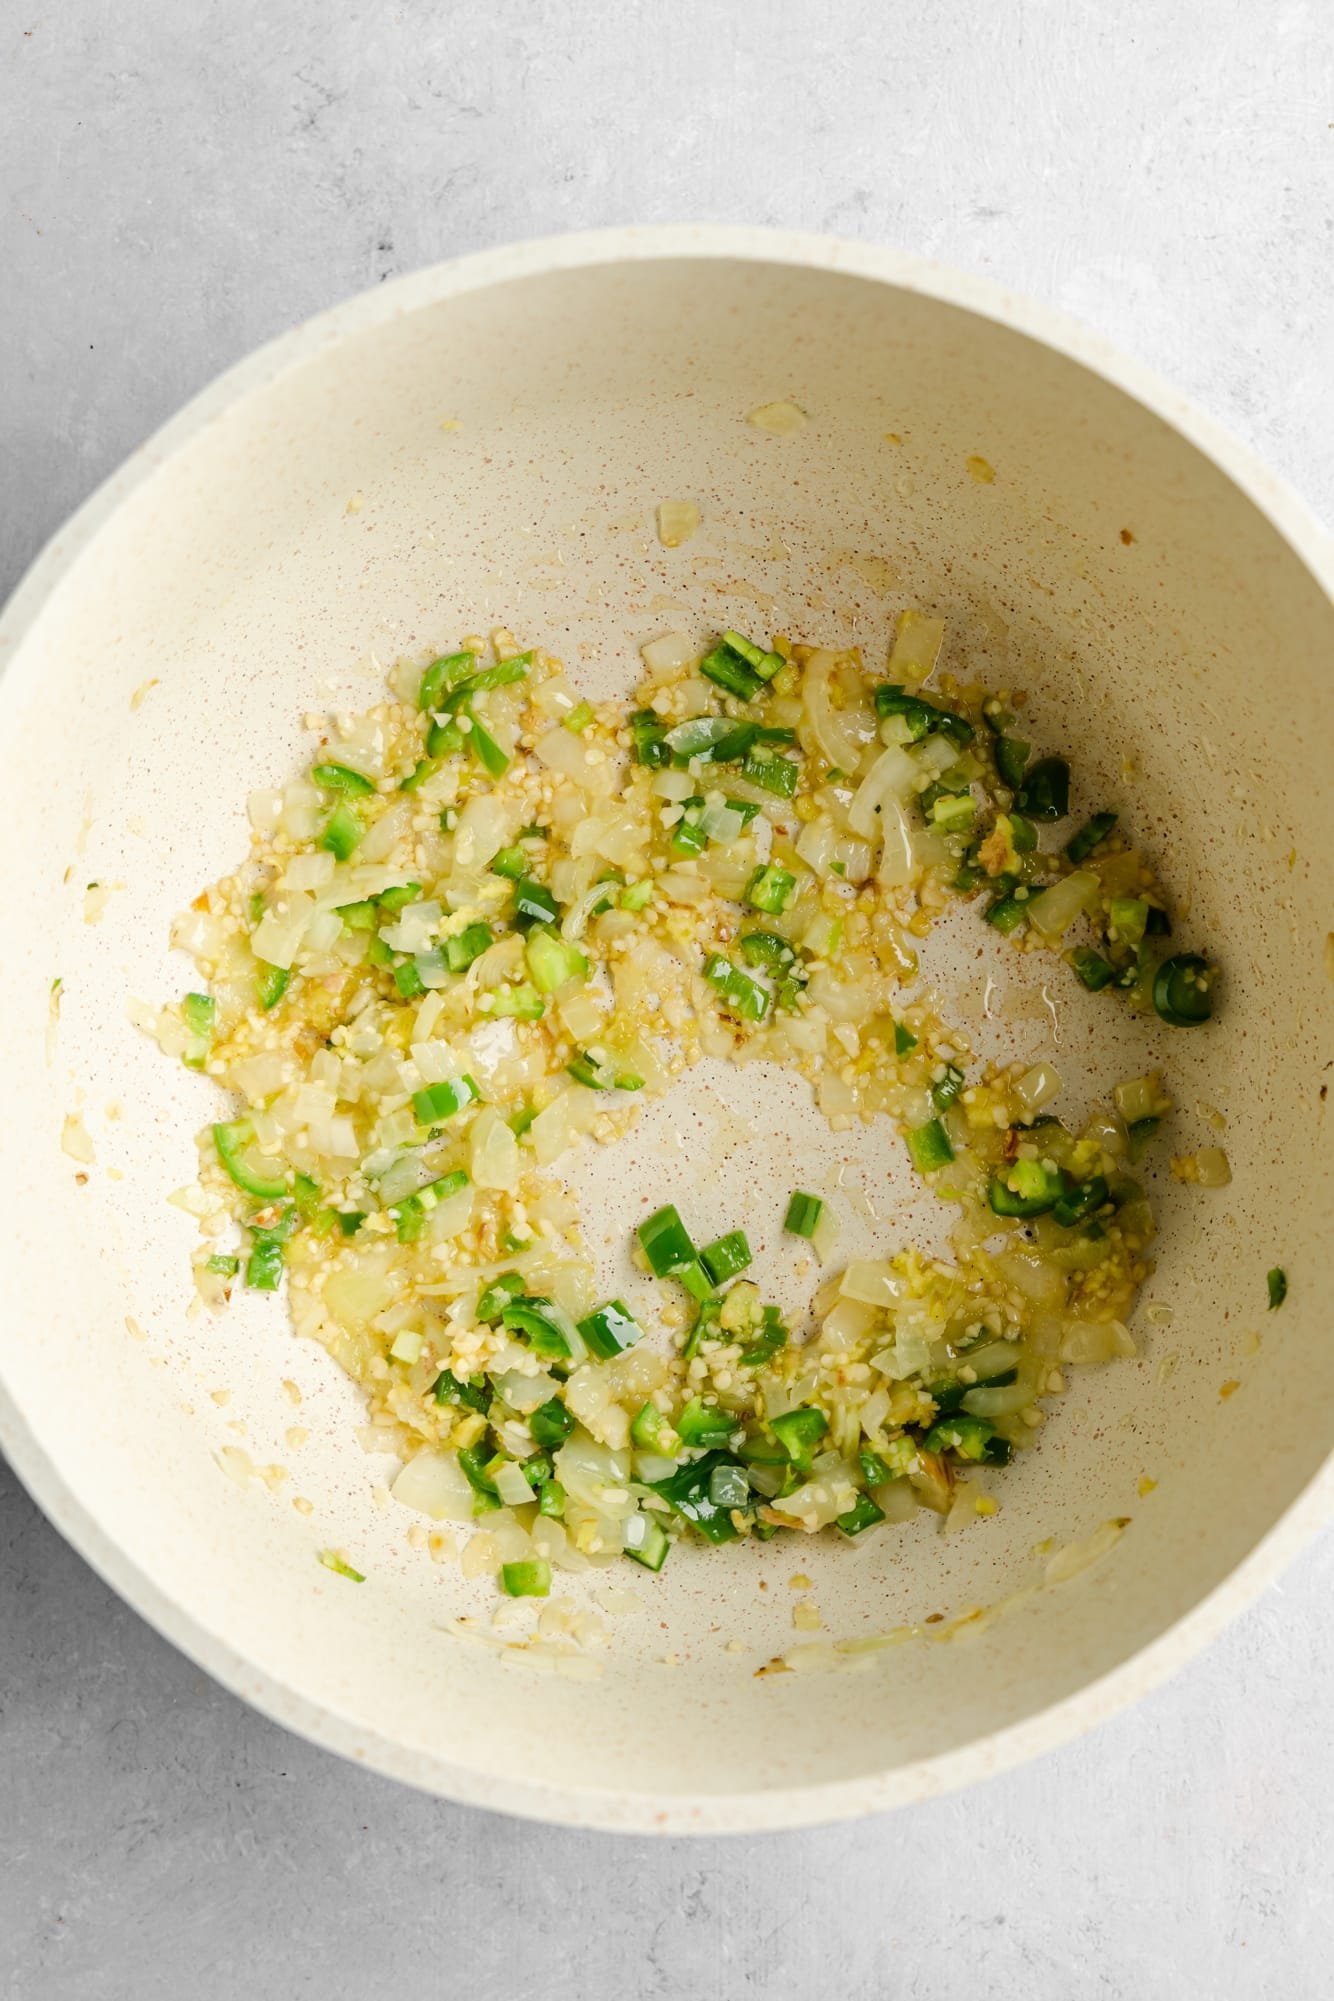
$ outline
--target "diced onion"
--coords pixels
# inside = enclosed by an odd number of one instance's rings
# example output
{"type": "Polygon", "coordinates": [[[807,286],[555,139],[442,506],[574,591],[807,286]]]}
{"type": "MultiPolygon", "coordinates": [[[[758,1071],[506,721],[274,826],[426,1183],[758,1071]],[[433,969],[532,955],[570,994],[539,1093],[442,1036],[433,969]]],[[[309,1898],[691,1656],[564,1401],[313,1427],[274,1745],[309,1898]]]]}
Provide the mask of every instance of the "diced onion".
{"type": "Polygon", "coordinates": [[[290,890],[317,890],[332,881],[336,863],[332,853],[324,851],[294,855],[288,862],[281,879],[281,887],[290,890]]]}
{"type": "Polygon", "coordinates": [[[440,1169],[435,1162],[427,1159],[424,1150],[414,1150],[395,1159],[378,1179],[376,1192],[383,1207],[391,1207],[439,1177],[440,1169]]]}
{"type": "Polygon", "coordinates": [[[326,811],[323,794],[305,779],[291,782],[284,790],[280,827],[296,844],[314,840],[326,811]]]}
{"type": "Polygon", "coordinates": [[[875,760],[853,798],[848,810],[848,824],[852,831],[866,838],[872,838],[880,831],[881,810],[887,801],[903,802],[914,793],[918,777],[918,770],[909,754],[897,746],[888,746],[875,760]]]}
{"type": "Polygon", "coordinates": [[[836,1216],[826,1202],[811,1234],[811,1242],[821,1265],[828,1264],[836,1248],[840,1235],[840,1225],[836,1216]]]}
{"type": "Polygon", "coordinates": [[[606,999],[594,989],[584,986],[567,995],[559,1002],[558,1011],[562,1024],[577,1043],[585,1045],[596,1038],[604,1026],[606,1019],[606,999]]]}
{"type": "Polygon", "coordinates": [[[882,1307],[892,1306],[907,1295],[907,1282],[889,1263],[864,1259],[852,1259],[846,1268],[839,1283],[839,1297],[882,1307]]]}
{"type": "Polygon", "coordinates": [[[1117,1110],[1127,1125],[1149,1116],[1160,1116],[1170,1107],[1157,1072],[1152,1072],[1144,1076],[1119,1083],[1115,1088],[1114,1094],[1117,1110]]]}
{"type": "Polygon", "coordinates": [[[644,848],[651,830],[646,821],[631,810],[612,807],[584,816],[575,827],[570,842],[572,857],[598,857],[618,868],[633,871],[642,870],[644,848]]]}
{"type": "MultiPolygon", "coordinates": [[[[602,1508],[607,1490],[617,1491],[626,1487],[631,1477],[631,1461],[629,1451],[607,1447],[588,1437],[580,1437],[576,1434],[555,1454],[555,1467],[558,1478],[569,1496],[588,1505],[602,1508]]],[[[624,1511],[628,1513],[635,1504],[632,1500],[624,1511]]]]}
{"type": "Polygon", "coordinates": [[[710,841],[725,844],[736,840],[743,832],[746,824],[744,816],[732,807],[725,804],[706,804],[700,815],[700,826],[710,841]]]}
{"type": "Polygon", "coordinates": [[[831,1348],[846,1348],[855,1345],[870,1329],[876,1318],[872,1304],[843,1295],[825,1317],[821,1327],[822,1340],[831,1348]]]}
{"type": "Polygon", "coordinates": [[[969,1414],[988,1419],[1016,1414],[1034,1401],[1033,1383],[1020,1380],[1009,1386],[978,1386],[967,1391],[963,1398],[963,1407],[969,1414]]]}
{"type": "Polygon", "coordinates": [[[532,691],[532,704],[549,717],[563,718],[577,706],[579,698],[563,675],[554,675],[535,685],[532,691]]]}
{"type": "Polygon", "coordinates": [[[925,1337],[907,1333],[900,1333],[892,1346],[872,1356],[872,1365],[892,1380],[905,1380],[928,1367],[931,1357],[931,1343],[925,1337]]]}
{"type": "Polygon", "coordinates": [[[828,648],[814,648],[803,672],[802,688],[805,710],[811,733],[821,754],[831,765],[851,775],[856,771],[862,755],[862,745],[838,717],[831,700],[832,675],[838,655],[828,648]]]}
{"type": "Polygon", "coordinates": [[[698,655],[699,650],[693,642],[679,632],[671,631],[641,646],[640,653],[645,666],[654,674],[671,673],[689,665],[698,655]]]}
{"type": "Polygon", "coordinates": [[[258,789],[250,792],[247,801],[247,811],[253,829],[262,836],[271,837],[279,829],[283,806],[283,793],[273,789],[258,789]]]}
{"type": "Polygon", "coordinates": [[[929,780],[936,779],[958,761],[959,751],[952,738],[944,732],[930,735],[916,745],[907,753],[917,769],[919,776],[929,780]]]}
{"type": "Polygon", "coordinates": [[[852,1509],[857,1500],[857,1487],[849,1472],[816,1477],[799,1487],[792,1495],[770,1502],[775,1511],[796,1521],[808,1532],[827,1526],[839,1515],[852,1509]]]}
{"type": "Polygon", "coordinates": [[[1090,908],[1100,894],[1099,878],[1090,872],[1077,870],[1030,898],[1025,907],[1028,919],[1047,941],[1058,940],[1078,916],[1090,908]]]}
{"type": "Polygon", "coordinates": [[[498,1111],[488,1106],[474,1120],[470,1134],[472,1180],[478,1187],[499,1190],[510,1190],[517,1186],[522,1171],[518,1140],[508,1124],[498,1111]]]}
{"type": "Polygon", "coordinates": [[[360,858],[367,863],[386,861],[399,843],[410,833],[412,808],[408,800],[402,799],[394,802],[361,840],[358,851],[360,858]]]}
{"type": "Polygon", "coordinates": [[[895,639],[888,666],[888,677],[905,685],[923,682],[933,670],[943,641],[945,626],[944,619],[930,617],[911,607],[900,613],[897,622],[895,639]]]}
{"type": "Polygon", "coordinates": [[[440,926],[443,913],[440,904],[433,900],[421,900],[405,906],[394,923],[382,927],[380,934],[385,944],[395,951],[411,954],[426,951],[433,941],[440,926]]]}
{"type": "Polygon", "coordinates": [[[692,796],[695,791],[695,781],[688,772],[667,766],[653,774],[652,790],[658,796],[671,802],[680,802],[692,796]]]}
{"type": "Polygon", "coordinates": [[[711,883],[703,876],[680,869],[671,869],[663,872],[657,879],[657,887],[673,902],[686,905],[693,905],[705,902],[711,893],[711,883]]]}
{"type": "Polygon", "coordinates": [[[532,1503],[537,1498],[518,1463],[507,1462],[498,1468],[494,1477],[494,1483],[500,1499],[506,1506],[520,1506],[532,1503]]]}
{"type": "Polygon", "coordinates": [[[503,795],[490,791],[475,794],[460,810],[454,832],[454,858],[457,865],[468,867],[486,867],[503,846],[508,844],[516,830],[516,816],[503,795]]]}
{"type": "Polygon", "coordinates": [[[475,1191],[471,1185],[465,1185],[454,1194],[441,1200],[430,1213],[429,1232],[432,1242],[449,1241],[462,1234],[471,1224],[475,1203],[475,1191]]]}
{"type": "Polygon", "coordinates": [[[609,892],[607,883],[595,883],[589,886],[565,914],[560,927],[562,937],[572,943],[582,937],[592,912],[598,904],[607,900],[609,892]]]}
{"type": "Polygon", "coordinates": [[[610,793],[615,783],[615,770],[602,751],[595,751],[577,735],[561,724],[537,739],[533,753],[544,766],[568,778],[585,792],[594,796],[604,796],[610,793]]]}
{"type": "Polygon", "coordinates": [[[281,1050],[272,1050],[237,1059],[228,1066],[227,1080],[230,1085],[241,1092],[250,1103],[256,1103],[276,1095],[286,1082],[287,1059],[281,1050]]]}
{"type": "Polygon", "coordinates": [[[701,515],[697,502],[685,500],[668,500],[658,504],[658,525],[659,539],[665,548],[676,548],[693,536],[700,526],[701,515]]]}
{"type": "Polygon", "coordinates": [[[403,1505],[436,1520],[470,1522],[473,1517],[473,1492],[454,1453],[426,1450],[418,1453],[400,1472],[390,1490],[394,1499],[403,1505]]]}
{"type": "Polygon", "coordinates": [[[838,844],[838,831],[829,815],[822,815],[804,825],[794,845],[797,854],[811,869],[821,876],[829,875],[838,844]]]}
{"type": "Polygon", "coordinates": [[[1040,1062],[1028,1070],[1015,1082],[1014,1095],[1029,1114],[1037,1112],[1059,1095],[1063,1087],[1061,1077],[1053,1065],[1040,1062]]]}
{"type": "Polygon", "coordinates": [[[305,892],[295,891],[282,894],[266,910],[252,936],[251,943],[255,955],[269,964],[285,970],[292,968],[314,911],[314,900],[305,892]]]}
{"type": "Polygon", "coordinates": [[[505,1404],[525,1416],[558,1393],[559,1386],[555,1378],[543,1370],[526,1375],[516,1369],[492,1375],[494,1387],[505,1404]]]}
{"type": "Polygon", "coordinates": [[[328,952],[342,934],[342,923],[336,912],[331,910],[316,910],[310,922],[302,942],[303,954],[312,956],[328,952]]]}

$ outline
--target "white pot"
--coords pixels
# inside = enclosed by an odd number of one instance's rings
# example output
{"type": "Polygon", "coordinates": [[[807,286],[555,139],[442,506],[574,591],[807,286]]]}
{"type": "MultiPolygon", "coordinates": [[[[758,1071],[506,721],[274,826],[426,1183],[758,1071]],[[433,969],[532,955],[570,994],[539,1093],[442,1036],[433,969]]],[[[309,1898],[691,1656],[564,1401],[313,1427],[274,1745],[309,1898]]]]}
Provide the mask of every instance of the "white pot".
{"type": "MultiPolygon", "coordinates": [[[[306,325],[238,367],[147,443],[54,540],[0,619],[0,758],[15,858],[5,874],[1,1003],[11,1091],[3,1127],[8,1308],[0,1338],[0,1445],[51,1520],[139,1611],[229,1687],[297,1731],[421,1787],[473,1802],[620,1830],[795,1826],[915,1799],[981,1777],[1095,1723],[1183,1661],[1255,1593],[1324,1513],[1334,1441],[1328,1064],[1334,555],[1280,483],[1168,389],[1053,313],[887,250],[755,230],[622,230],[479,255],[388,285],[306,325]],[[592,1681],[538,1673],[445,1629],[461,1611],[486,1624],[497,1602],[406,1543],[410,1518],[356,1441],[358,1398],[323,1351],[295,1341],[280,1303],[244,1297],[224,1317],[189,1314],[192,1222],[164,1198],[193,1174],[192,1130],[215,1114],[209,1085],[166,1062],[127,1020],[130,999],[180,994],[188,971],[166,948],[172,914],[244,852],[247,789],[282,781],[311,708],[366,705],[377,691],[372,659],[505,625],[551,646],[596,697],[627,686],[650,633],[733,623],[825,641],[855,638],[880,659],[893,616],[908,601],[946,611],[962,655],[971,650],[1031,688],[1035,729],[1070,752],[1088,803],[1120,803],[1226,970],[1224,1002],[1210,1027],[1189,1034],[1131,1026],[1119,1010],[1089,1007],[1057,1058],[1076,1097],[1161,1060],[1182,1112],[1163,1155],[1159,1268],[1141,1357],[1080,1375],[1035,1451],[998,1483],[998,1516],[948,1539],[927,1515],[862,1547],[800,1541],[717,1554],[682,1547],[659,1579],[618,1568],[651,1613],[611,1621],[603,1674],[592,1681]],[[1033,1545],[1065,1547],[1129,1516],[1129,1528],[1095,1566],[967,1635],[875,1654],[860,1670],[756,1675],[796,1643],[839,1640],[1005,1603],[1042,1575],[1033,1545]],[[1225,1114],[1233,1183],[1221,1192],[1176,1185],[1165,1154],[1218,1141],[1205,1105],[1225,1114]],[[691,543],[662,550],[652,510],[665,498],[699,502],[705,524],[691,543]],[[746,423],[754,406],[789,397],[810,415],[779,438],[746,423]],[[223,1447],[289,1470],[275,1489],[219,1470],[223,1447]],[[790,1573],[811,1577],[822,1635],[794,1633],[790,1573]],[[79,1112],[97,1161],[83,1166],[60,1147],[66,1114],[79,1112]],[[1265,1313],[1265,1270],[1282,1264],[1293,1292],[1281,1314],[1265,1313]],[[368,1574],[353,1586],[313,1560],[339,1546],[368,1574]],[[86,883],[109,887],[101,923],[85,923],[86,883]],[[64,980],[48,1057],[49,985],[64,980]]],[[[896,1150],[874,1134],[831,1141],[794,1084],[754,1090],[761,1103],[757,1162],[724,1120],[708,1176],[748,1175],[753,1212],[718,1215],[763,1232],[813,1150],[865,1161],[884,1208],[907,1198],[896,1150]]],[[[590,1164],[594,1247],[623,1234],[618,1204],[693,1184],[647,1142],[613,1171],[590,1164]]]]}

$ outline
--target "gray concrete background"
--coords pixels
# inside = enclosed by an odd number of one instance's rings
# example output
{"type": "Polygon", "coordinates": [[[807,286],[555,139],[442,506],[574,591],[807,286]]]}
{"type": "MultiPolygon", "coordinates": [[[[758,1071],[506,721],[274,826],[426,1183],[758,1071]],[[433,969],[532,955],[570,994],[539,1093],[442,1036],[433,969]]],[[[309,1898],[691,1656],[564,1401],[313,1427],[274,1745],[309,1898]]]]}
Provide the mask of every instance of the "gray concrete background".
{"type": "MultiPolygon", "coordinates": [[[[215,372],[304,315],[393,273],[508,238],[621,221],[714,219],[794,225],[886,240],[1004,280],[1078,314],[1190,391],[1333,519],[1334,23],[1326,0],[979,0],[953,6],[926,0],[571,0],[228,0],[5,0],[0,28],[0,589],[8,590],[46,535],[123,455],[215,372]]],[[[615,1841],[511,1823],[416,1797],[289,1738],[221,1692],[126,1610],[55,1536],[0,1464],[0,1995],[7,2001],[415,2000],[434,1995],[591,2001],[838,1995],[842,2001],[1331,1996],[1333,1780],[1327,1663],[1334,1640],[1334,1539],[1326,1539],[1194,1668],[1094,1737],[973,1793],[857,1827],[730,1843],[615,1841]]]]}

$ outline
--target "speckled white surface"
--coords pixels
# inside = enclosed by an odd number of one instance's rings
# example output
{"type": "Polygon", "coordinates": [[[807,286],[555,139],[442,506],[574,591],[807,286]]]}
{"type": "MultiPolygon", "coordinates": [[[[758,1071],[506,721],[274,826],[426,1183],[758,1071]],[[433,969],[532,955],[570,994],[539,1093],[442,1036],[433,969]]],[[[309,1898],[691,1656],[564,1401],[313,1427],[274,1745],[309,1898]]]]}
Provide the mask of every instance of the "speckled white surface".
{"type": "MultiPolygon", "coordinates": [[[[7,312],[0,322],[0,585],[8,589],[39,541],[125,451],[215,370],[293,320],[385,274],[503,238],[626,219],[762,220],[879,237],[1003,279],[1082,315],[1227,420],[1326,514],[1334,513],[1328,250],[1334,174],[1334,61],[1319,8],[994,6],[969,19],[962,9],[768,4],[763,37],[693,0],[670,16],[627,4],[454,6],[400,4],[391,13],[289,0],[221,9],[156,0],[126,16],[69,0],[9,18],[0,81],[7,312]]],[[[832,1987],[852,1997],[1328,1993],[1330,1755],[1319,1727],[1334,1564],[1326,1544],[1176,1683],[1087,1741],[977,1792],[862,1827],[728,1844],[611,1843],[462,1813],[349,1770],[244,1712],[119,1606],[0,1472],[0,1991],[20,1997],[409,1996],[478,1988],[497,1996],[784,1996],[832,1987]]]]}

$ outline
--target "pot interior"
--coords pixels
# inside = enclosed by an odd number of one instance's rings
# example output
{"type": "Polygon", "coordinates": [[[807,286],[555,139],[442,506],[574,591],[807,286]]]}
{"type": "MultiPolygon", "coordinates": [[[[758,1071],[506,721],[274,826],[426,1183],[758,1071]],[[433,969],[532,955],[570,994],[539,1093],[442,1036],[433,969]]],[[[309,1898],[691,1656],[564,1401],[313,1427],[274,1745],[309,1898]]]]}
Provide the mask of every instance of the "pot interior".
{"type": "MultiPolygon", "coordinates": [[[[203,1660],[288,1720],[439,1790],[578,1819],[712,1826],[815,1816],[797,1789],[871,1781],[859,1802],[924,1791],[999,1754],[943,1763],[1108,1677],[1223,1583],[1319,1470],[1334,1440],[1334,1353],[1316,1302],[1330,1282],[1324,1088],[1330,1076],[1331,603],[1262,511],[1173,428],[1087,368],[995,321],[876,279],[779,262],[681,255],[542,272],[358,314],[214,403],[77,554],[6,661],[0,758],[22,861],[8,873],[1,988],[13,1063],[3,1140],[11,1281],[1,1356],[3,1442],[51,1512],[143,1606],[176,1605],[203,1660]],[[1216,954],[1226,973],[1214,1022],[1178,1033],[1082,994],[1068,970],[956,929],[923,954],[931,975],[967,1010],[991,972],[1009,1019],[977,1023],[979,1048],[1053,1056],[1075,1110],[1158,1064],[1179,1110],[1146,1175],[1160,1216],[1156,1267],[1135,1322],[1138,1358],[1074,1374],[1039,1443],[998,1484],[999,1514],[948,1538],[930,1514],[852,1545],[798,1537],[717,1553],[682,1546],[659,1578],[619,1575],[643,1609],[617,1619],[595,1680],[543,1674],[446,1629],[461,1613],[489,1621],[495,1587],[407,1545],[411,1516],[376,1499],[391,1468],[358,1445],[359,1398],[324,1351],[295,1341],[280,1303],[241,1295],[220,1318],[191,1310],[191,1220],[165,1200],[193,1176],[193,1131],[220,1113],[208,1083],[167,1063],[128,1023],[127,1003],[184,992],[189,968],[166,948],[172,915],[246,850],[245,793],[297,769],[305,711],[376,700],[379,667],[500,624],[554,651],[593,698],[629,689],[645,638],[735,626],[883,654],[907,603],[948,618],[947,664],[1029,692],[1035,740],[1072,756],[1080,806],[1116,805],[1188,908],[1188,942],[1216,954]],[[863,1638],[939,1616],[911,1641],[802,1672],[757,1673],[796,1644],[863,1638]],[[1091,1569],[1049,1589],[1036,1545],[1080,1545],[1113,1519],[1129,1526],[1091,1569]],[[1222,1144],[1234,1178],[1216,1191],[1176,1183],[1168,1155],[1222,1144]],[[698,501],[704,526],[678,550],[659,545],[653,510],[673,497],[698,501]],[[792,399],[809,421],[783,437],[746,421],[771,400],[792,399]],[[216,1457],[233,1445],[286,1477],[237,1484],[216,1457]],[[346,1548],[368,1580],[355,1588],[314,1562],[319,1547],[346,1548]],[[1266,1313],[1265,1273],[1282,1264],[1293,1287],[1282,1313],[1266,1313]],[[88,1130],[94,1164],[61,1151],[67,1114],[88,1130]],[[299,1385],[307,1443],[294,1450],[286,1379],[299,1385]],[[820,1633],[793,1632],[798,1597],[819,1607],[820,1633]],[[957,1630],[970,1607],[1004,1611],[957,1630]]],[[[574,1172],[607,1274],[646,1195],[690,1203],[707,1168],[709,1214],[752,1227],[776,1275],[791,1266],[759,1210],[842,1165],[847,1248],[896,1246],[941,1228],[888,1127],[831,1135],[798,1079],[704,1065],[615,1152],[582,1158],[574,1172]]]]}

